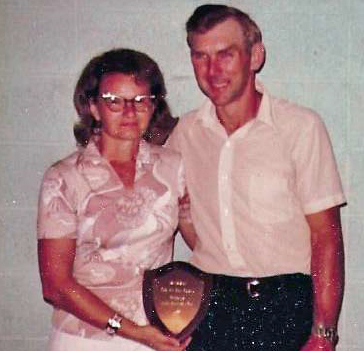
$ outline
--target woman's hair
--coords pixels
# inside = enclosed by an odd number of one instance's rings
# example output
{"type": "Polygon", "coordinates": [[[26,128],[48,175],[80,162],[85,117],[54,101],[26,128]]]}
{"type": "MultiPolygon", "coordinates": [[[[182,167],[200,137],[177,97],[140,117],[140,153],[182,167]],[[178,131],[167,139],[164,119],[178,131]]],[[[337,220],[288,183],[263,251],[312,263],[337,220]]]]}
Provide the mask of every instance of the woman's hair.
{"type": "Polygon", "coordinates": [[[147,141],[153,142],[153,134],[156,128],[163,130],[165,122],[167,127],[170,123],[171,116],[169,107],[165,99],[166,91],[163,76],[156,62],[143,53],[129,49],[113,49],[93,58],[85,67],[76,85],[73,98],[75,107],[78,113],[79,121],[74,124],[74,134],[77,141],[80,145],[85,146],[93,134],[98,134],[100,127],[100,123],[92,115],[90,111],[90,101],[98,96],[100,83],[103,76],[112,73],[121,73],[127,75],[134,75],[136,82],[146,83],[150,89],[150,94],[156,96],[155,103],[155,109],[144,137],[147,141]]]}

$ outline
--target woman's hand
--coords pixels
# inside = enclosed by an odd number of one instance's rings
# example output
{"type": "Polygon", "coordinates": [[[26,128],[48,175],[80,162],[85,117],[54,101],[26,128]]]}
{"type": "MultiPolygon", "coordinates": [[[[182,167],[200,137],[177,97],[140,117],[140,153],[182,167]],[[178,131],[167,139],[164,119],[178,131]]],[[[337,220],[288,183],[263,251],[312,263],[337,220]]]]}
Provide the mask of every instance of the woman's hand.
{"type": "MultiPolygon", "coordinates": [[[[56,307],[71,313],[80,319],[101,329],[105,329],[108,318],[116,312],[108,306],[89,290],[75,281],[72,274],[75,254],[76,250],[76,239],[42,239],[38,241],[39,266],[43,289],[44,298],[49,302],[56,307]]],[[[159,351],[181,351],[185,349],[191,340],[191,337],[181,343],[176,339],[165,335],[155,327],[149,326],[138,326],[132,321],[123,317],[122,322],[122,327],[118,333],[118,335],[140,342],[159,351]]]]}
{"type": "Polygon", "coordinates": [[[159,330],[152,326],[148,325],[146,326],[139,327],[137,333],[136,337],[136,341],[138,341],[156,350],[161,351],[181,351],[185,349],[191,341],[191,336],[182,342],[180,342],[176,339],[165,335],[159,330]]]}

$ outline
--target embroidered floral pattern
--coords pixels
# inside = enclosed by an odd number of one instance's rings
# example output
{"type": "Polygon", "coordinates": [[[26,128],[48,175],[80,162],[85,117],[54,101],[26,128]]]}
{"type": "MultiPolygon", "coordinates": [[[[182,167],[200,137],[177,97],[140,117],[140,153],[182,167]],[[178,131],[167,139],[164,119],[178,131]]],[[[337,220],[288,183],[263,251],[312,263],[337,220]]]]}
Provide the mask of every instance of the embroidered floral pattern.
{"type": "MultiPolygon", "coordinates": [[[[173,233],[178,221],[177,215],[180,159],[176,154],[171,166],[158,171],[158,163],[164,156],[165,149],[160,148],[154,149],[143,141],[140,146],[136,166],[136,181],[133,190],[125,189],[122,183],[107,161],[101,157],[94,142],[90,142],[86,149],[75,153],[50,168],[45,175],[39,205],[38,238],[64,237],[73,232],[77,240],[77,248],[73,272],[76,280],[85,286],[125,316],[143,325],[146,321],[141,296],[143,272],[147,269],[153,269],[170,261],[172,255],[173,233]],[[156,167],[158,175],[154,174],[156,167]]],[[[104,333],[62,310],[55,310],[53,319],[55,327],[62,331],[87,337],[101,339],[105,337],[104,333]]],[[[168,162],[172,162],[169,155],[168,162]]]]}
{"type": "Polygon", "coordinates": [[[141,188],[129,193],[129,192],[120,197],[116,204],[116,218],[122,228],[135,228],[139,226],[144,222],[146,218],[151,212],[152,206],[156,199],[157,195],[155,191],[146,187],[141,187],[141,188]]]}

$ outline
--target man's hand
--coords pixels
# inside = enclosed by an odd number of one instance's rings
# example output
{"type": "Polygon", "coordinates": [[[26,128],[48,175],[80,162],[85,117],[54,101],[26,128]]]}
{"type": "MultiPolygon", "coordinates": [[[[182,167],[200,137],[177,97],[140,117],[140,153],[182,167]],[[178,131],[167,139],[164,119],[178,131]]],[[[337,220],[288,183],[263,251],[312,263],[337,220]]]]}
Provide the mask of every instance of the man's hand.
{"type": "Polygon", "coordinates": [[[335,347],[333,343],[323,338],[319,337],[315,335],[311,335],[309,339],[302,349],[299,351],[335,351],[335,347]]]}
{"type": "MultiPolygon", "coordinates": [[[[334,207],[318,213],[305,216],[311,229],[311,246],[312,250],[311,265],[311,275],[313,280],[314,294],[314,325],[321,325],[336,327],[339,315],[342,299],[344,283],[344,256],[339,207],[334,207]]],[[[324,338],[311,333],[310,338],[300,351],[335,351],[335,344],[324,338]]]]}
{"type": "MultiPolygon", "coordinates": [[[[344,286],[344,252],[340,218],[340,207],[334,207],[314,214],[307,215],[306,218],[311,230],[311,274],[313,282],[313,292],[314,306],[313,323],[316,327],[321,325],[327,328],[336,328],[337,326],[342,301],[344,286]]],[[[335,350],[335,345],[328,340],[318,336],[313,333],[304,347],[301,351],[331,351],[335,350]]]]}
{"type": "Polygon", "coordinates": [[[196,244],[197,238],[197,234],[194,226],[192,220],[190,210],[190,199],[186,188],[185,195],[179,199],[179,221],[178,228],[185,242],[192,251],[196,244]]]}

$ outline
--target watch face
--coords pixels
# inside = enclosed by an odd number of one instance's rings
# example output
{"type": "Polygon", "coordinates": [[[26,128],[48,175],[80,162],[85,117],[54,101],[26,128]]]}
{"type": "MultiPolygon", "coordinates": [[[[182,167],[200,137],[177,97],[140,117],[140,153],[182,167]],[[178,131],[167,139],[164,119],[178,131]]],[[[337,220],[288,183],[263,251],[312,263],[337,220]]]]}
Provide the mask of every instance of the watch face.
{"type": "Polygon", "coordinates": [[[327,328],[320,326],[319,328],[318,326],[316,333],[319,337],[324,338],[329,341],[333,343],[335,343],[338,341],[338,337],[337,332],[335,328],[327,328]]]}
{"type": "Polygon", "coordinates": [[[108,334],[112,335],[116,333],[121,327],[121,323],[122,317],[116,314],[114,317],[109,319],[107,324],[106,331],[108,334]]]}
{"type": "Polygon", "coordinates": [[[120,322],[114,319],[110,319],[109,322],[110,326],[113,328],[120,328],[121,326],[120,322]]]}

